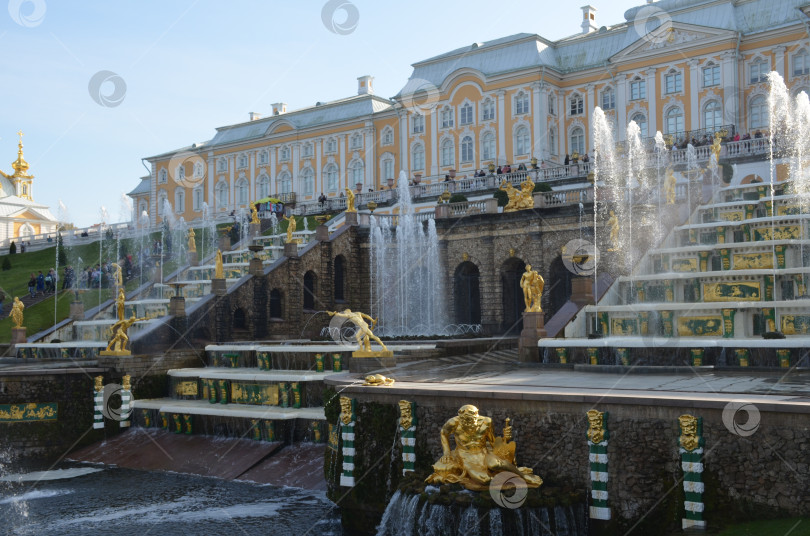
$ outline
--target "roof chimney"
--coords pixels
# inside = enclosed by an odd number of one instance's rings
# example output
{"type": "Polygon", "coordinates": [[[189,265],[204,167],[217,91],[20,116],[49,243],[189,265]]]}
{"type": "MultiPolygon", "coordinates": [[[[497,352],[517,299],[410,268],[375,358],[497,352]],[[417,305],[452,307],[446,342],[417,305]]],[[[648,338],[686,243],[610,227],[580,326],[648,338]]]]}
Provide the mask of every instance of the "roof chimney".
{"type": "Polygon", "coordinates": [[[272,103],[273,115],[275,116],[280,115],[286,113],[287,109],[286,110],[287,104],[285,103],[274,103],[273,105],[272,103]]]}
{"type": "Polygon", "coordinates": [[[593,31],[599,30],[595,20],[595,16],[596,8],[587,4],[586,6],[581,7],[583,14],[583,20],[581,24],[582,34],[587,34],[593,31]]]}
{"type": "Polygon", "coordinates": [[[357,78],[358,82],[358,95],[369,94],[373,94],[373,84],[374,76],[365,75],[357,78]]]}
{"type": "Polygon", "coordinates": [[[252,121],[256,120],[261,119],[261,114],[256,112],[249,112],[249,120],[252,121]]]}

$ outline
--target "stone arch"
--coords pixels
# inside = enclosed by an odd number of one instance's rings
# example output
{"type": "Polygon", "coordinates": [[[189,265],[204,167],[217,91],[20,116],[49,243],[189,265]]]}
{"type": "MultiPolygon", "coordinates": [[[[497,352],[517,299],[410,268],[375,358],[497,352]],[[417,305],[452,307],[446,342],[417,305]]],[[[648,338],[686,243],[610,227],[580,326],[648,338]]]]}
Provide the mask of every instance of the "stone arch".
{"type": "Polygon", "coordinates": [[[270,318],[275,319],[283,319],[283,294],[281,290],[277,288],[273,288],[270,292],[269,303],[269,314],[270,318]]]}
{"type": "Polygon", "coordinates": [[[453,286],[454,302],[454,322],[460,324],[480,324],[482,316],[481,312],[480,289],[480,272],[478,266],[472,262],[468,261],[464,261],[457,266],[454,273],[454,282],[453,286]]]}
{"type": "Polygon", "coordinates": [[[519,258],[515,257],[511,257],[504,262],[499,269],[502,288],[502,321],[501,330],[505,333],[517,334],[522,330],[523,324],[523,317],[522,313],[525,308],[522,291],[520,287],[520,280],[525,270],[526,262],[519,258]]]}
{"type": "Polygon", "coordinates": [[[317,285],[317,276],[314,271],[310,270],[304,274],[303,281],[303,310],[313,311],[315,308],[316,293],[317,285]]]}
{"type": "Polygon", "coordinates": [[[572,293],[572,272],[566,268],[562,260],[561,256],[557,256],[550,264],[548,274],[548,278],[544,291],[543,308],[546,315],[549,318],[555,314],[570,298],[572,293]]]}
{"type": "Polygon", "coordinates": [[[346,258],[342,255],[337,255],[334,260],[334,278],[333,293],[335,302],[346,302],[346,294],[345,290],[346,276],[346,258]]]}

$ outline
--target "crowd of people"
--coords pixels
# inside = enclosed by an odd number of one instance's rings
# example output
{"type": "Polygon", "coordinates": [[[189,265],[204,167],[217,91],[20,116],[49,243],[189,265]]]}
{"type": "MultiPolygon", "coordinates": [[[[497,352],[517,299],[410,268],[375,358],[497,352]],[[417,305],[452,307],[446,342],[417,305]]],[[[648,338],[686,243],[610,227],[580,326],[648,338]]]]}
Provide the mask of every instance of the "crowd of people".
{"type": "Polygon", "coordinates": [[[37,273],[31,272],[28,284],[28,291],[31,298],[35,298],[37,295],[42,296],[55,293],[58,277],[56,271],[51,267],[45,275],[40,269],[37,273]]]}

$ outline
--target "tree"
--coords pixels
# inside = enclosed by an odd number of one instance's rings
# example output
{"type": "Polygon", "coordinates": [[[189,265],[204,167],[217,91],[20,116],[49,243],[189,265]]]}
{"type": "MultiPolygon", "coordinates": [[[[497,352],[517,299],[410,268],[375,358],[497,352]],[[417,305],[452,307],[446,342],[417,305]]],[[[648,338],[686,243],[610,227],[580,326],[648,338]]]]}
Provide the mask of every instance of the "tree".
{"type": "Polygon", "coordinates": [[[9,248],[9,254],[16,254],[17,249],[16,245],[14,241],[12,241],[9,248]]]}
{"type": "Polygon", "coordinates": [[[11,269],[12,268],[10,260],[8,256],[5,256],[2,263],[2,271],[7,271],[11,269]]]}
{"type": "Polygon", "coordinates": [[[58,264],[65,267],[68,263],[67,256],[65,250],[61,233],[57,234],[57,256],[58,264]]]}

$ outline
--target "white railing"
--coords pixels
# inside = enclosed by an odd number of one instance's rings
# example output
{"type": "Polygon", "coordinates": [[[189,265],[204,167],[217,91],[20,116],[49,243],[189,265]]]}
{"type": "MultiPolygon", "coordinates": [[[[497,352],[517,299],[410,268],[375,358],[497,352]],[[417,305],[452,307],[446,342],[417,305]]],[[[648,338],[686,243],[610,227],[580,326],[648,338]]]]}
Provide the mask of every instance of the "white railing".
{"type": "Polygon", "coordinates": [[[548,208],[589,203],[593,202],[593,187],[580,188],[567,190],[544,192],[535,195],[536,201],[539,197],[540,204],[535,203],[535,208],[548,208]]]}
{"type": "Polygon", "coordinates": [[[487,212],[486,200],[478,200],[480,201],[475,201],[452,203],[448,204],[450,216],[461,216],[477,214],[482,214],[487,212]]]}

